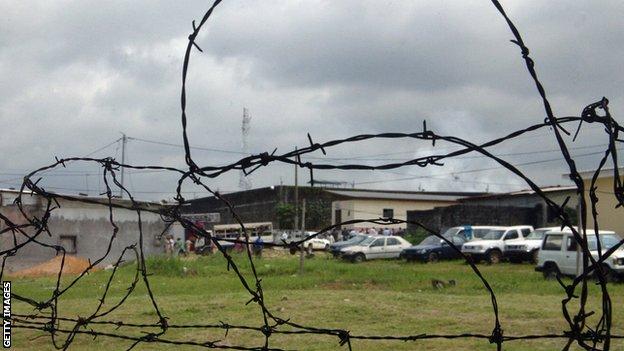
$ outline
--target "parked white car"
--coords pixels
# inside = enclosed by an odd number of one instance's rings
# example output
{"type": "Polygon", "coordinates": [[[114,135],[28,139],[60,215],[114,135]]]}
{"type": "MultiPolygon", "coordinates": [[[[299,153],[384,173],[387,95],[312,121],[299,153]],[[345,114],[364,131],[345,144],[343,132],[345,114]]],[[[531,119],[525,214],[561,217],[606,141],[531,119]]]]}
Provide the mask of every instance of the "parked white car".
{"type": "MultiPolygon", "coordinates": [[[[570,229],[566,228],[563,230],[556,230],[547,232],[544,237],[538,256],[538,263],[535,270],[543,272],[545,278],[550,279],[555,277],[559,274],[573,276],[577,276],[577,257],[581,259],[577,252],[577,244],[570,229]]],[[[624,249],[620,248],[611,254],[603,263],[601,268],[605,274],[608,281],[618,281],[624,274],[624,249]]],[[[621,239],[614,231],[600,231],[598,235],[603,253],[610,248],[618,244],[621,239]]],[[[596,236],[593,230],[587,229],[587,237],[590,252],[595,259],[598,259],[597,244],[596,236]]]]}
{"type": "Polygon", "coordinates": [[[527,261],[534,263],[538,263],[538,258],[539,248],[541,247],[543,238],[545,233],[551,231],[560,229],[560,227],[547,227],[535,229],[529,235],[522,239],[521,238],[507,241],[505,245],[504,256],[507,259],[511,262],[517,263],[527,261]]]}
{"type": "Polygon", "coordinates": [[[332,242],[331,240],[324,238],[320,237],[316,237],[309,239],[307,239],[311,236],[316,234],[316,232],[310,231],[303,232],[293,232],[289,234],[283,233],[280,238],[280,242],[284,241],[288,243],[295,241],[300,241],[306,239],[302,244],[305,249],[310,250],[328,250],[332,242]]]}
{"type": "Polygon", "coordinates": [[[461,251],[472,258],[474,262],[478,262],[484,259],[493,264],[499,263],[503,259],[503,255],[506,241],[517,239],[522,239],[535,229],[531,226],[513,226],[509,227],[495,227],[488,232],[482,239],[469,242],[463,245],[461,251]]]}
{"type": "Polygon", "coordinates": [[[344,248],[341,251],[341,256],[354,262],[360,262],[367,260],[385,258],[399,258],[402,251],[411,246],[411,243],[401,237],[393,236],[371,236],[357,245],[344,248]]]}
{"type": "MultiPolygon", "coordinates": [[[[314,237],[314,238],[306,240],[303,244],[306,249],[311,250],[329,250],[331,244],[330,240],[322,238],[316,237],[314,237]]],[[[306,238],[315,234],[317,233],[313,232],[305,232],[305,236],[306,238]]]]}

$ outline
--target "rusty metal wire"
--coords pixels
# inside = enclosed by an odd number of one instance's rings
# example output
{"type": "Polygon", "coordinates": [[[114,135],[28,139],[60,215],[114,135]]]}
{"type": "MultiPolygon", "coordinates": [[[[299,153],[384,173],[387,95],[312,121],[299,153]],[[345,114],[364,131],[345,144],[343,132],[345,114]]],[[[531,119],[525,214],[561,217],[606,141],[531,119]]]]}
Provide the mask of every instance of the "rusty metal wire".
{"type": "Polygon", "coordinates": [[[25,178],[16,202],[25,224],[17,224],[0,212],[0,219],[4,225],[0,235],[12,236],[14,245],[1,251],[2,261],[1,281],[7,259],[28,245],[37,245],[56,251],[62,258],[54,289],[48,299],[40,300],[13,293],[13,299],[32,305],[34,314],[13,314],[13,328],[37,330],[49,336],[53,347],[67,350],[78,335],[128,340],[130,350],[139,344],[153,343],[239,350],[280,350],[271,346],[271,335],[318,334],[335,338],[338,344],[352,349],[351,340],[414,341],[418,340],[471,338],[487,340],[501,350],[506,342],[534,339],[566,339],[565,351],[574,344],[586,350],[610,350],[612,339],[623,339],[624,335],[612,335],[612,307],[606,276],[600,265],[624,242],[604,251],[597,240],[599,257],[594,259],[589,250],[585,225],[588,216],[594,219],[594,230],[599,231],[598,221],[596,183],[599,174],[608,163],[613,173],[613,194],[621,206],[624,202],[624,194],[618,166],[616,145],[622,142],[618,135],[623,129],[611,116],[606,97],[587,105],[578,116],[557,117],[553,111],[522,36],[497,0],[491,0],[509,28],[542,101],[546,117],[542,122],[481,144],[476,144],[462,138],[440,135],[423,124],[421,132],[366,134],[318,143],[307,134],[308,144],[279,155],[276,150],[246,157],[225,166],[198,166],[191,156],[191,144],[187,134],[186,89],[187,75],[193,48],[201,50],[196,41],[198,35],[222,0],[216,0],[197,24],[193,20],[193,32],[189,35],[183,63],[181,101],[183,137],[187,169],[123,164],[111,158],[100,159],[85,157],[64,158],[30,173],[25,178]],[[444,160],[470,153],[479,153],[493,160],[522,180],[542,198],[564,227],[569,228],[582,251],[582,273],[569,284],[558,278],[565,296],[562,300],[562,313],[568,328],[558,333],[523,335],[505,335],[499,316],[499,308],[495,291],[476,265],[445,238],[420,223],[394,219],[372,218],[347,221],[327,227],[310,237],[290,243],[283,242],[266,244],[297,249],[306,241],[343,225],[363,223],[387,224],[410,223],[446,241],[465,259],[490,296],[494,321],[490,334],[467,333],[443,334],[427,331],[411,335],[356,335],[348,330],[309,325],[278,316],[266,302],[262,282],[249,251],[246,258],[251,268],[251,277],[245,276],[233,258],[209,232],[182,216],[180,209],[187,201],[182,195],[182,185],[191,182],[207,190],[227,206],[244,234],[244,239],[229,241],[250,244],[249,232],[231,204],[220,194],[205,184],[207,180],[242,170],[247,175],[274,163],[285,163],[307,169],[314,186],[314,170],[385,170],[411,166],[428,167],[443,166],[444,160]],[[242,287],[249,295],[249,303],[257,305],[264,322],[260,325],[232,325],[221,321],[211,324],[170,324],[159,307],[158,298],[152,290],[143,250],[142,212],[157,213],[171,225],[176,222],[213,243],[226,260],[228,269],[235,273],[242,287]],[[583,226],[578,229],[564,210],[567,200],[560,204],[549,199],[534,181],[511,163],[491,153],[491,148],[540,129],[551,129],[579,195],[589,193],[589,203],[580,195],[580,216],[583,226]],[[39,237],[52,234],[47,224],[51,214],[59,206],[59,199],[107,206],[112,233],[104,254],[95,260],[79,275],[61,287],[61,280],[66,254],[65,247],[43,243],[39,237]],[[415,158],[408,161],[375,165],[301,162],[301,157],[320,150],[324,155],[333,147],[372,139],[411,139],[460,146],[458,151],[415,158]],[[88,316],[74,317],[58,315],[59,298],[70,291],[83,277],[110,255],[119,228],[113,214],[115,207],[137,212],[140,233],[137,244],[126,247],[116,262],[94,311],[88,316]],[[106,201],[53,193],[38,185],[44,172],[64,166],[71,162],[98,164],[102,170],[106,201]],[[122,168],[169,171],[179,175],[175,205],[161,210],[144,206],[119,182],[118,173],[122,168]],[[578,124],[575,139],[583,124],[601,124],[609,143],[588,188],[583,181],[563,135],[571,135],[565,127],[578,124]],[[200,342],[167,338],[167,332],[174,329],[214,329],[226,331],[245,330],[262,335],[264,341],[256,347],[226,344],[216,340],[200,342]],[[143,324],[107,319],[127,301],[142,282],[158,320],[143,324]],[[115,305],[103,308],[112,284],[125,253],[133,253],[136,272],[124,295],[115,305]],[[22,195],[28,190],[45,199],[43,215],[29,214],[22,204],[22,195]],[[600,311],[587,311],[588,285],[595,277],[601,290],[602,307],[600,311]],[[113,200],[113,188],[122,190],[129,200],[129,206],[113,200]],[[588,317],[600,313],[599,321],[591,326],[588,317]],[[97,329],[101,326],[116,327],[115,333],[97,329]],[[72,328],[60,328],[60,322],[73,324],[72,328]]]}

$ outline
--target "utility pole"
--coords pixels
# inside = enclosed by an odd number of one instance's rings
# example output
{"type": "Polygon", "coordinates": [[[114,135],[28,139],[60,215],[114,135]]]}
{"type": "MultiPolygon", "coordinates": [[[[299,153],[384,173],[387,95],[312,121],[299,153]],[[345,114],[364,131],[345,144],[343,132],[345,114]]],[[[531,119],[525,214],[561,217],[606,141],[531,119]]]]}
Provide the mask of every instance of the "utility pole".
{"type": "MultiPolygon", "coordinates": [[[[298,166],[299,165],[295,164],[294,181],[295,186],[294,193],[295,210],[294,221],[294,228],[295,232],[299,229],[298,222],[298,211],[299,207],[298,192],[298,166]]],[[[295,151],[297,151],[297,147],[295,147],[295,151]]],[[[296,156],[295,159],[296,161],[296,156]]]]}
{"type": "MultiPolygon", "coordinates": [[[[250,125],[251,117],[247,108],[243,108],[243,116],[241,130],[241,140],[242,152],[246,154],[248,153],[248,137],[250,129],[250,125]]],[[[252,188],[251,180],[246,176],[244,171],[240,169],[239,180],[239,186],[240,190],[248,190],[252,188]]]]}
{"type": "Polygon", "coordinates": [[[87,174],[85,174],[85,179],[86,189],[86,193],[89,194],[89,184],[88,179],[89,175],[87,174]]]}
{"type": "MultiPolygon", "coordinates": [[[[304,239],[305,237],[306,236],[302,233],[305,233],[305,220],[306,204],[306,200],[305,197],[302,201],[302,214],[301,231],[303,236],[304,239]]],[[[300,252],[299,269],[299,274],[302,275],[304,271],[304,254],[305,250],[304,248],[305,244],[302,244],[300,252]]]]}
{"type": "MultiPolygon", "coordinates": [[[[128,139],[125,133],[121,133],[122,135],[122,139],[121,137],[122,143],[122,158],[121,163],[125,165],[125,152],[127,140],[128,139]]],[[[122,188],[120,188],[119,193],[119,198],[123,198],[123,193],[124,177],[124,173],[125,167],[121,166],[121,184],[122,188]]]]}
{"type": "MultiPolygon", "coordinates": [[[[578,231],[584,241],[586,237],[586,232],[583,228],[582,216],[581,215],[583,209],[582,206],[582,201],[585,194],[580,194],[578,199],[577,212],[577,219],[578,231]]],[[[576,256],[576,276],[583,274],[582,255],[581,247],[580,243],[577,243],[576,256]]]]}

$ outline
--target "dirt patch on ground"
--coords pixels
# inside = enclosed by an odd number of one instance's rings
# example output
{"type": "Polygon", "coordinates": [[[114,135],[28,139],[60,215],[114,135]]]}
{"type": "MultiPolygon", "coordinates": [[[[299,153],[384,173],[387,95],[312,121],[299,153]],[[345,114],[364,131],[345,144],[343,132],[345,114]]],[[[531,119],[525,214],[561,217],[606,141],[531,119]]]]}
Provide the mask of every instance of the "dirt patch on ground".
{"type": "MultiPolygon", "coordinates": [[[[10,276],[15,277],[28,277],[51,276],[57,275],[61,267],[61,263],[63,259],[62,256],[57,256],[49,260],[31,267],[10,273],[10,276]]],[[[63,267],[63,274],[79,274],[86,270],[90,265],[88,260],[83,258],[66,255],[63,267]]],[[[95,268],[90,271],[96,270],[95,268]]]]}
{"type": "Polygon", "coordinates": [[[361,289],[379,289],[379,284],[372,280],[368,279],[361,282],[348,282],[336,280],[336,281],[324,283],[320,285],[322,288],[332,290],[338,290],[361,289]]]}

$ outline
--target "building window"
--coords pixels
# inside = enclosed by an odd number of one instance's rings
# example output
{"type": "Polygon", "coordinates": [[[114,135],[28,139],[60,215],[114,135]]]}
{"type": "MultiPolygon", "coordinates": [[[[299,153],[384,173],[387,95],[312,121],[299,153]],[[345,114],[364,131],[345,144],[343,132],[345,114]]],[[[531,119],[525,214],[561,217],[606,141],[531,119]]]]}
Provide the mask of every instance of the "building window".
{"type": "Polygon", "coordinates": [[[394,214],[394,213],[393,209],[383,209],[383,218],[387,218],[392,219],[394,214]]]}
{"type": "Polygon", "coordinates": [[[551,251],[560,251],[562,246],[563,236],[564,235],[547,235],[544,241],[542,246],[542,250],[551,251]]]}
{"type": "Polygon", "coordinates": [[[66,235],[61,235],[60,238],[60,245],[64,248],[66,253],[71,254],[76,253],[76,236],[66,235]]]}
{"type": "Polygon", "coordinates": [[[574,237],[572,236],[568,236],[567,239],[567,250],[570,251],[577,251],[577,243],[574,237]]]}

